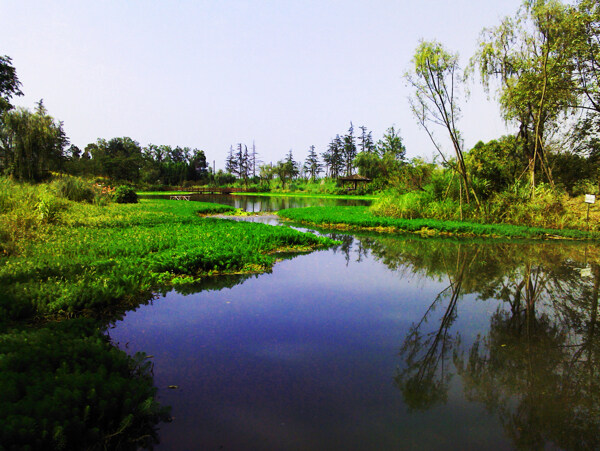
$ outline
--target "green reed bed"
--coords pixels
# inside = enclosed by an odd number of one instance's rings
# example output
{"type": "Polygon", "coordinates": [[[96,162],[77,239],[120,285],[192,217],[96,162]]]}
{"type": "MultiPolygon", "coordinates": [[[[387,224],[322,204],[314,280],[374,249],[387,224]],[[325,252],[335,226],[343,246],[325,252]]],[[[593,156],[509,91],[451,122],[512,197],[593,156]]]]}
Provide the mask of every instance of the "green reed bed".
{"type": "Polygon", "coordinates": [[[298,232],[288,228],[199,217],[198,213],[231,211],[231,207],[193,202],[162,200],[142,200],[139,204],[111,205],[103,207],[85,204],[74,204],[34,239],[22,245],[18,254],[0,258],[0,283],[4,292],[0,300],[0,319],[21,319],[43,316],[76,316],[87,311],[93,313],[108,309],[122,301],[131,301],[142,296],[148,297],[153,289],[176,284],[197,282],[199,277],[214,274],[265,271],[273,265],[275,257],[270,254],[280,249],[304,250],[330,244],[332,240],[298,232]]]}
{"type": "Polygon", "coordinates": [[[471,236],[499,236],[511,238],[532,238],[537,239],[546,238],[585,239],[600,239],[600,234],[568,229],[561,230],[500,224],[483,224],[470,222],[448,221],[429,219],[401,219],[382,216],[376,216],[366,207],[310,207],[294,209],[280,210],[278,213],[281,217],[295,221],[327,227],[346,228],[380,229],[384,231],[398,231],[413,232],[425,234],[447,234],[471,236]]]}

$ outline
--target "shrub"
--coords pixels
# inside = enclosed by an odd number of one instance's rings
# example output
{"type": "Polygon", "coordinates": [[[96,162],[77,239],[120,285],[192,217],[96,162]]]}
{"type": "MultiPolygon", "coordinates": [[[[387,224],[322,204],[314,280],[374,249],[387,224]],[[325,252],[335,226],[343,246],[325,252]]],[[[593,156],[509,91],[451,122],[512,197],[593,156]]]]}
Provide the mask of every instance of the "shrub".
{"type": "Polygon", "coordinates": [[[93,202],[96,193],[92,185],[88,182],[78,177],[68,176],[63,176],[53,182],[51,186],[58,195],[69,200],[79,202],[93,202]]]}
{"type": "Polygon", "coordinates": [[[117,187],[113,196],[114,201],[118,203],[138,203],[138,197],[134,189],[130,186],[126,185],[121,186],[117,187]]]}
{"type": "Polygon", "coordinates": [[[593,194],[598,195],[598,182],[595,180],[587,179],[577,180],[573,186],[572,191],[573,196],[576,196],[588,194],[593,194]]]}

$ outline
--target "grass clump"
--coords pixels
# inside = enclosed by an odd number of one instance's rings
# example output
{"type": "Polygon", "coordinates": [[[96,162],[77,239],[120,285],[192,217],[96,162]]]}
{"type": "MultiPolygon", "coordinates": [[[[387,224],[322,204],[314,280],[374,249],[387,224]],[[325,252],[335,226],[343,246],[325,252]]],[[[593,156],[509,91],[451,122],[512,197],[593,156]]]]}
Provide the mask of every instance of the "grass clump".
{"type": "Polygon", "coordinates": [[[579,230],[562,230],[534,227],[517,226],[504,224],[484,224],[460,221],[447,221],[418,218],[413,219],[395,218],[375,215],[368,207],[308,207],[295,209],[281,210],[278,213],[281,217],[300,222],[322,226],[350,227],[390,231],[397,231],[416,232],[424,234],[451,234],[473,236],[500,236],[514,238],[540,238],[559,237],[573,239],[600,239],[600,234],[586,232],[579,230]]]}
{"type": "Polygon", "coordinates": [[[52,190],[60,197],[77,202],[93,202],[95,198],[99,193],[97,187],[89,182],[77,177],[63,175],[54,180],[51,185],[52,190]]]}

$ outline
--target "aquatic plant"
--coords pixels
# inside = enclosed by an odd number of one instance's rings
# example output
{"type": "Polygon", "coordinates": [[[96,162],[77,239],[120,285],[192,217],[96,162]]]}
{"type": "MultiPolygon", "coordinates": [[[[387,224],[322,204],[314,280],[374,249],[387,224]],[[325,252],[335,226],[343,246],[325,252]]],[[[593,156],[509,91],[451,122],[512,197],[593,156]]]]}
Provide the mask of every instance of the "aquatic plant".
{"type": "Polygon", "coordinates": [[[41,450],[64,449],[135,449],[150,447],[157,442],[156,423],[169,420],[169,411],[154,400],[156,391],[151,373],[151,364],[143,353],[131,357],[114,347],[91,320],[71,320],[52,324],[36,329],[14,329],[0,334],[0,433],[0,448],[41,450]]]}
{"type": "Polygon", "coordinates": [[[198,213],[231,211],[233,207],[202,203],[164,200],[143,200],[137,204],[112,204],[106,207],[77,203],[70,204],[55,223],[43,229],[37,229],[35,237],[20,244],[19,254],[6,256],[0,266],[0,284],[3,288],[3,295],[0,299],[0,320],[23,319],[33,316],[75,316],[83,314],[95,314],[128,302],[134,304],[140,298],[148,298],[154,289],[181,283],[197,283],[202,277],[213,274],[255,272],[269,269],[277,259],[272,253],[283,248],[301,250],[332,244],[329,239],[296,231],[286,227],[275,227],[262,224],[220,220],[200,217],[198,213]]]}
{"type": "Polygon", "coordinates": [[[396,231],[417,232],[423,234],[452,234],[474,236],[499,236],[517,238],[553,238],[558,237],[574,239],[600,239],[600,235],[596,232],[592,233],[579,230],[561,229],[562,230],[533,227],[517,226],[505,224],[484,224],[472,222],[454,221],[445,221],[433,219],[406,219],[383,216],[377,216],[370,211],[368,207],[308,207],[304,208],[281,210],[278,213],[281,217],[296,221],[324,226],[366,228],[387,231],[396,231]]]}

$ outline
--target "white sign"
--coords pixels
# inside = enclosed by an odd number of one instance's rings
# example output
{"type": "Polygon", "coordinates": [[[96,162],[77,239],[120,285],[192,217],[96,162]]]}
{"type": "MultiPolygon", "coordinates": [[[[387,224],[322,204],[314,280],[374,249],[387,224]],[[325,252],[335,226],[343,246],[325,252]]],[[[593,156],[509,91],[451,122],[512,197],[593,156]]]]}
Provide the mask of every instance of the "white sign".
{"type": "Polygon", "coordinates": [[[595,202],[595,195],[590,194],[586,194],[585,197],[585,203],[594,204],[595,202]]]}

